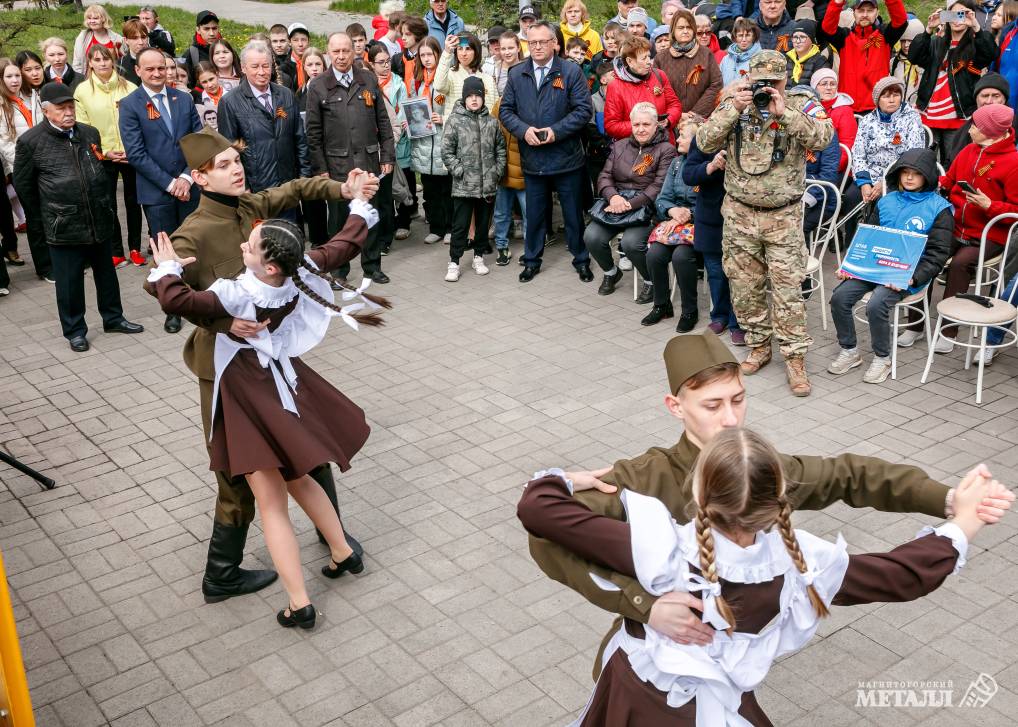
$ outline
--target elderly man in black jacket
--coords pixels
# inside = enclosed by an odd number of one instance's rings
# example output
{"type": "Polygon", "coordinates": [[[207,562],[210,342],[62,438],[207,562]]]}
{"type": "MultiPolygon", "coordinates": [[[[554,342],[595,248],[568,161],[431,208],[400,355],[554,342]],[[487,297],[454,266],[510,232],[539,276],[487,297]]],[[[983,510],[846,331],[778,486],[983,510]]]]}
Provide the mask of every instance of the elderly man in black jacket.
{"type": "Polygon", "coordinates": [[[140,333],[144,328],[124,318],[116,272],[112,264],[111,242],[116,202],[111,196],[102,164],[103,156],[99,132],[93,127],[75,122],[75,102],[70,89],[64,84],[48,84],[41,90],[41,103],[46,120],[26,132],[17,141],[13,177],[15,189],[25,209],[27,221],[48,243],[52,260],[58,311],[63,332],[75,353],[89,350],[85,317],[84,271],[87,267],[92,269],[100,311],[106,332],[140,333]]]}
{"type": "MultiPolygon", "coordinates": [[[[230,141],[242,140],[247,145],[241,157],[250,191],[258,192],[298,178],[311,176],[306,135],[294,93],[289,89],[271,82],[273,71],[272,51],[264,41],[250,41],[241,52],[241,64],[245,79],[223,97],[218,107],[218,131],[230,141]]],[[[296,221],[296,209],[287,211],[284,215],[296,221]]]]}
{"type": "MultiPolygon", "coordinates": [[[[327,47],[334,66],[311,81],[306,94],[306,121],[312,173],[343,182],[352,169],[359,168],[380,176],[380,188],[372,202],[376,209],[392,204],[392,174],[395,162],[395,146],[384,95],[373,73],[354,66],[354,56],[351,38],[345,33],[337,32],[329,36],[327,47]]],[[[378,283],[389,283],[389,278],[381,270],[381,252],[376,226],[370,232],[362,251],[361,260],[364,276],[378,283]]],[[[349,207],[343,203],[330,203],[329,234],[335,234],[345,223],[349,207]]],[[[348,263],[336,272],[344,279],[349,271],[348,263]]]]}

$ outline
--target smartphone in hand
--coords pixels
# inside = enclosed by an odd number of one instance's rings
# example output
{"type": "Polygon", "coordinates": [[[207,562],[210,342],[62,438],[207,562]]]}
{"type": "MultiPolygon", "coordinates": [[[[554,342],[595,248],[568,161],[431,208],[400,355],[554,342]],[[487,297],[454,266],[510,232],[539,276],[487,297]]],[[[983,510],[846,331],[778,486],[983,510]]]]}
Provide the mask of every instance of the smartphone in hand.
{"type": "Polygon", "coordinates": [[[535,133],[539,141],[543,142],[547,141],[548,134],[547,130],[537,130],[535,133]]]}
{"type": "Polygon", "coordinates": [[[957,183],[959,187],[968,193],[974,194],[978,194],[978,190],[975,189],[969,182],[965,181],[958,181],[957,183]]]}

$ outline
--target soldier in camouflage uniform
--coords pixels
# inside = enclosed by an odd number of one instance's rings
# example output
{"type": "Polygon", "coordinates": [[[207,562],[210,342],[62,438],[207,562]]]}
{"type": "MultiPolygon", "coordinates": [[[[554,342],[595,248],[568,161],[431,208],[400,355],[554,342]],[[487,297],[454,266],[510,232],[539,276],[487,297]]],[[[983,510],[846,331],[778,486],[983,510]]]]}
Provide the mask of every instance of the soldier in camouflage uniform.
{"type": "Polygon", "coordinates": [[[764,50],[751,59],[749,80],[740,80],[726,88],[718,108],[696,134],[697,146],[706,153],[726,149],[725,198],[721,211],[725,220],[722,240],[724,269],[730,281],[732,302],[751,351],[741,366],[744,374],[751,375],[771,361],[771,335],[775,335],[785,358],[789,385],[795,396],[807,396],[811,390],[803,359],[812,340],[806,330],[806,312],[800,284],[805,277],[806,249],[802,225],[801,201],[805,190],[806,152],[824,150],[835,132],[821,105],[808,87],[796,87],[785,93],[787,59],[777,51],[764,50]],[[754,106],[751,83],[767,80],[772,102],[763,113],[754,106]],[[770,308],[766,297],[769,277],[771,294],[770,308]]]}

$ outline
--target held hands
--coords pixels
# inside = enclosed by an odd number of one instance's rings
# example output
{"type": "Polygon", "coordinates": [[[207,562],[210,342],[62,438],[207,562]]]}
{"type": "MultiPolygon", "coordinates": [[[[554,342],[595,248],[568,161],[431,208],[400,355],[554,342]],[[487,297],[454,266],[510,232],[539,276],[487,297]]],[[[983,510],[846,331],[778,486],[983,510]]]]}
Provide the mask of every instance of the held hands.
{"type": "Polygon", "coordinates": [[[687,645],[707,646],[712,642],[715,632],[711,626],[702,622],[690,609],[696,609],[702,613],[703,607],[701,600],[682,592],[668,592],[657,599],[651,608],[648,624],[657,631],[677,643],[687,645]]]}
{"type": "Polygon", "coordinates": [[[955,513],[952,521],[962,529],[966,537],[970,541],[986,523],[978,516],[978,509],[989,491],[992,480],[988,476],[988,470],[981,465],[968,473],[955,490],[953,505],[955,513]]]}
{"type": "MultiPolygon", "coordinates": [[[[993,479],[992,475],[985,464],[981,464],[966,475],[966,479],[976,473],[989,482],[989,487],[976,509],[979,519],[986,524],[996,524],[1010,508],[1015,499],[1015,493],[1011,491],[1003,484],[993,479]]],[[[952,505],[956,517],[959,512],[958,493],[956,489],[952,505]]]]}
{"type": "Polygon", "coordinates": [[[875,184],[865,184],[861,186],[862,197],[864,201],[868,203],[876,201],[880,198],[882,191],[882,183],[875,184]]]}
{"type": "Polygon", "coordinates": [[[157,265],[166,262],[175,262],[183,266],[190,264],[196,261],[196,257],[190,257],[182,259],[178,257],[166,232],[159,232],[156,238],[149,238],[153,252],[153,259],[157,265]]]}
{"type": "Polygon", "coordinates": [[[605,209],[609,212],[615,214],[623,213],[632,209],[630,203],[625,199],[619,195],[613,195],[610,199],[608,204],[605,209]]]}
{"type": "Polygon", "coordinates": [[[349,191],[351,199],[357,199],[367,202],[371,195],[366,195],[365,190],[366,186],[373,182],[377,189],[377,179],[374,175],[358,170],[353,170],[348,176],[347,182],[344,185],[344,192],[349,191]]]}
{"type": "Polygon", "coordinates": [[[617,487],[604,482],[600,478],[604,476],[611,471],[611,467],[607,467],[593,471],[566,472],[566,477],[573,482],[573,493],[594,489],[607,494],[612,494],[617,491],[617,487]]]}

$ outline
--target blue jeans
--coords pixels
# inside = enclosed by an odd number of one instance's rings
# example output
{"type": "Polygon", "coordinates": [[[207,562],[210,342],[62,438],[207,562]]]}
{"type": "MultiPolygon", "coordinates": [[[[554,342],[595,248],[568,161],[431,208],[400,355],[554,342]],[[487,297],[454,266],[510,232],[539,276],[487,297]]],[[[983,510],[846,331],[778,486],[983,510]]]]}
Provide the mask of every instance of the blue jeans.
{"type": "MultiPolygon", "coordinates": [[[[1005,337],[1006,328],[998,327],[990,327],[987,333],[987,343],[993,345],[998,345],[1002,343],[1005,337]]],[[[1014,303],[1015,289],[1018,284],[1018,276],[1014,276],[1007,284],[1001,298],[1014,303]]]]}
{"type": "Polygon", "coordinates": [[[506,187],[499,186],[495,197],[494,220],[494,234],[496,249],[507,249],[509,245],[509,232],[512,219],[513,201],[517,200],[520,206],[524,228],[526,224],[526,195],[525,190],[517,190],[506,187]]]}
{"type": "Polygon", "coordinates": [[[712,322],[724,324],[732,331],[740,329],[730,297],[729,281],[723,269],[721,252],[703,252],[704,265],[711,299],[711,308],[710,317],[712,322]]]}

